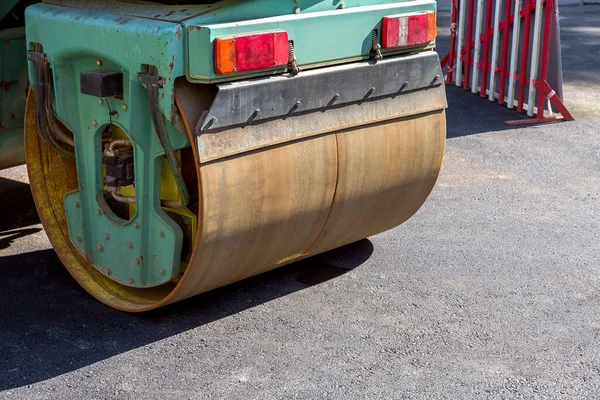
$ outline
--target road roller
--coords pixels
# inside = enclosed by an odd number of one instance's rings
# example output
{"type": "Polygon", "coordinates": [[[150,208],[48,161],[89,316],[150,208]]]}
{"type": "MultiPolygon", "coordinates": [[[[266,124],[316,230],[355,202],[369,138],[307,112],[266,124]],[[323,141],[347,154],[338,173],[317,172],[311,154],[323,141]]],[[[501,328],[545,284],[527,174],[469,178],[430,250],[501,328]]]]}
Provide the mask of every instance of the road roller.
{"type": "Polygon", "coordinates": [[[96,299],[114,308],[130,312],[148,311],[304,259],[394,228],[417,212],[433,188],[442,163],[445,141],[445,92],[438,55],[433,51],[436,35],[436,0],[225,0],[219,1],[57,0],[31,1],[3,0],[0,10],[3,45],[0,140],[0,169],[26,161],[32,194],[45,232],[59,257],[75,280],[96,299]]]}

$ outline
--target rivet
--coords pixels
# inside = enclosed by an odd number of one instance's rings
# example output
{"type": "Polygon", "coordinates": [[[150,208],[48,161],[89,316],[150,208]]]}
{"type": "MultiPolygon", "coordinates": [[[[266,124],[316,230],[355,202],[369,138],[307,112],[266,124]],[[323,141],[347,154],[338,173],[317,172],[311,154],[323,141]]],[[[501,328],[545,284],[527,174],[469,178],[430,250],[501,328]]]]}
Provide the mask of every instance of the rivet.
{"type": "Polygon", "coordinates": [[[104,101],[102,100],[104,99],[100,98],[99,97],[98,102],[101,106],[102,105],[104,101]]]}
{"type": "Polygon", "coordinates": [[[74,204],[74,206],[78,208],[80,205],[81,204],[77,201],[75,201],[74,204]]]}
{"type": "Polygon", "coordinates": [[[128,241],[127,244],[128,248],[133,248],[133,243],[130,241],[128,241]]]}
{"type": "Polygon", "coordinates": [[[98,209],[97,212],[98,215],[102,215],[102,210],[100,209],[98,209]]]}
{"type": "Polygon", "coordinates": [[[137,258],[135,259],[134,260],[134,264],[138,265],[140,264],[140,260],[141,259],[137,258]]]}
{"type": "Polygon", "coordinates": [[[298,7],[296,7],[295,6],[294,11],[295,14],[299,14],[301,11],[302,10],[298,7]]]}
{"type": "Polygon", "coordinates": [[[110,269],[107,269],[106,272],[106,273],[109,277],[112,273],[110,269]]]}
{"type": "Polygon", "coordinates": [[[119,118],[119,114],[115,112],[116,113],[114,113],[111,115],[115,118],[119,118]]]}
{"type": "Polygon", "coordinates": [[[347,3],[343,2],[341,4],[340,2],[339,8],[342,9],[346,9],[346,4],[347,3]]]}
{"type": "Polygon", "coordinates": [[[79,236],[77,236],[76,239],[77,242],[80,243],[82,242],[82,238],[79,236]]]}
{"type": "Polygon", "coordinates": [[[97,248],[99,251],[103,251],[103,246],[100,244],[98,244],[97,248]]]}
{"type": "Polygon", "coordinates": [[[135,222],[134,225],[135,228],[139,228],[139,223],[135,222]]]}
{"type": "Polygon", "coordinates": [[[159,272],[160,272],[161,275],[165,275],[166,273],[165,269],[164,268],[160,268],[159,272]]]}
{"type": "Polygon", "coordinates": [[[97,126],[98,122],[97,124],[97,120],[94,119],[92,122],[93,127],[94,126],[97,126]]]}
{"type": "Polygon", "coordinates": [[[297,101],[295,105],[297,106],[295,107],[299,107],[302,106],[302,102],[301,101],[297,101]]]}
{"type": "Polygon", "coordinates": [[[102,61],[101,60],[97,60],[96,63],[97,66],[101,66],[102,65],[102,61]]]}
{"type": "Polygon", "coordinates": [[[125,104],[123,104],[122,107],[123,110],[127,110],[128,108],[129,107],[125,104]]]}
{"type": "Polygon", "coordinates": [[[107,233],[105,233],[104,236],[105,240],[109,240],[110,238],[109,234],[107,233]]]}
{"type": "Polygon", "coordinates": [[[164,237],[164,232],[161,230],[159,230],[158,233],[160,237],[164,237]]]}
{"type": "Polygon", "coordinates": [[[133,284],[134,282],[133,278],[129,278],[129,282],[128,280],[129,284],[133,284]]]}

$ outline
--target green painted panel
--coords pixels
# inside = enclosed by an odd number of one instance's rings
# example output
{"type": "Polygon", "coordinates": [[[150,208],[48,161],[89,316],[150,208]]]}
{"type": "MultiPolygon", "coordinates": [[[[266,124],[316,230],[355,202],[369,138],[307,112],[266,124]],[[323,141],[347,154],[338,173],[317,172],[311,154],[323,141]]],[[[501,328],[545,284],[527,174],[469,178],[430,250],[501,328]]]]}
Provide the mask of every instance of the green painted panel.
{"type": "Polygon", "coordinates": [[[277,16],[293,15],[298,7],[301,14],[337,10],[348,9],[352,9],[356,7],[373,6],[379,6],[402,2],[411,2],[416,0],[251,0],[225,0],[216,3],[203,14],[181,20],[188,25],[201,25],[232,22],[272,17],[277,16]]]}
{"type": "MultiPolygon", "coordinates": [[[[436,10],[436,2],[432,0],[419,0],[415,1],[342,9],[332,11],[296,14],[234,22],[202,25],[195,25],[195,19],[185,22],[188,34],[189,58],[188,79],[204,82],[226,80],[231,80],[233,75],[221,76],[214,74],[213,46],[216,37],[253,32],[269,31],[281,29],[288,32],[289,40],[293,40],[299,65],[306,68],[356,60],[368,57],[372,47],[372,30],[381,30],[381,21],[384,16],[428,10],[436,10]]],[[[242,74],[236,74],[236,78],[249,76],[242,74]]],[[[273,72],[283,72],[282,68],[273,72]]]]}
{"type": "MultiPolygon", "coordinates": [[[[124,18],[107,10],[101,13],[82,9],[73,9],[45,4],[37,4],[28,8],[26,14],[26,26],[28,43],[35,42],[43,44],[55,74],[54,81],[79,79],[72,70],[73,60],[89,57],[106,62],[114,62],[129,73],[129,80],[136,83],[143,64],[156,65],[159,75],[165,78],[164,97],[161,97],[161,107],[168,120],[172,119],[173,89],[175,77],[184,76],[184,51],[182,27],[178,24],[130,17],[124,18]]],[[[63,102],[58,101],[55,110],[60,118],[70,127],[72,120],[77,118],[77,110],[65,109],[63,102]]],[[[61,93],[63,85],[59,83],[56,88],[58,100],[68,98],[61,93]]],[[[30,68],[30,79],[33,79],[30,68]]]]}
{"type": "MultiPolygon", "coordinates": [[[[71,240],[81,253],[98,270],[114,280],[129,286],[140,287],[156,286],[168,281],[179,273],[183,235],[180,227],[164,213],[160,205],[161,160],[164,151],[158,141],[151,120],[147,89],[139,81],[139,74],[144,71],[143,64],[156,66],[166,83],[160,93],[160,107],[168,121],[173,119],[173,87],[175,78],[184,74],[184,49],[181,25],[135,18],[123,18],[109,12],[99,13],[38,3],[27,10],[27,41],[41,44],[52,67],[54,99],[54,111],[58,117],[74,134],[79,190],[65,195],[65,206],[71,240]],[[133,143],[136,198],[136,211],[129,221],[121,219],[110,208],[104,199],[104,189],[102,159],[102,134],[109,123],[116,125],[124,131],[133,143]],[[124,86],[123,98],[100,98],[81,94],[80,73],[100,69],[123,72],[124,86]]],[[[173,147],[178,150],[189,145],[187,137],[178,131],[173,124],[168,124],[169,134],[173,147]]]]}
{"type": "Polygon", "coordinates": [[[45,3],[58,5],[64,7],[83,9],[99,13],[105,13],[109,9],[111,13],[127,17],[132,17],[178,23],[193,20],[193,24],[202,24],[231,22],[285,15],[294,14],[297,7],[303,12],[310,12],[331,11],[342,7],[349,8],[396,3],[400,0],[228,0],[218,1],[212,4],[185,4],[187,5],[141,4],[133,1],[113,0],[44,0],[45,3]]]}

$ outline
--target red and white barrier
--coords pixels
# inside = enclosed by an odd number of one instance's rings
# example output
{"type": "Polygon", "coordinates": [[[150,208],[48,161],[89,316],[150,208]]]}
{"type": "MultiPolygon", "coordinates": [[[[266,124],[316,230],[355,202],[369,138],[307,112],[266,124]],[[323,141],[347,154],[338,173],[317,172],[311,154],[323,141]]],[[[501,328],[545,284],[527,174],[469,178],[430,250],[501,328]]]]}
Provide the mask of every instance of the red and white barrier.
{"type": "MultiPolygon", "coordinates": [[[[442,67],[447,66],[445,78],[447,84],[454,84],[490,100],[503,104],[520,112],[526,110],[531,119],[507,121],[508,124],[521,124],[574,119],[548,81],[549,65],[552,57],[559,57],[559,38],[556,0],[452,0],[450,43],[449,53],[442,61],[442,67]],[[554,115],[553,108],[560,113],[554,115]]],[[[562,72],[559,67],[554,69],[551,81],[560,86],[562,81],[562,72]]]]}

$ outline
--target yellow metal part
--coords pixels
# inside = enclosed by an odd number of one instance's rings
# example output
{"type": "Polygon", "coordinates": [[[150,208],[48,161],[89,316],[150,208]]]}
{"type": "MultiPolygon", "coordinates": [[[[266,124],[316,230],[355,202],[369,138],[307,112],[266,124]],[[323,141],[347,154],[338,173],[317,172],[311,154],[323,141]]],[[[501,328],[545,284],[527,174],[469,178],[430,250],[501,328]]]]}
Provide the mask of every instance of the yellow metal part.
{"type": "MultiPolygon", "coordinates": [[[[57,253],[75,279],[96,298],[112,307],[127,311],[145,311],[166,305],[389,229],[403,222],[416,212],[424,202],[434,185],[442,163],[445,140],[445,113],[443,109],[298,140],[204,164],[200,164],[197,148],[193,145],[200,197],[197,231],[192,255],[183,275],[176,281],[153,289],[135,289],[119,285],[97,272],[70,244],[62,198],[65,193],[78,187],[74,161],[62,157],[38,138],[31,95],[27,105],[26,130],[26,146],[32,191],[42,222],[57,253]]],[[[188,126],[190,141],[194,144],[193,127],[188,126]]]]}
{"type": "MultiPolygon", "coordinates": [[[[168,161],[165,157],[161,157],[161,194],[160,198],[163,200],[178,201],[181,199],[175,179],[169,167],[168,161]]],[[[123,129],[116,125],[109,125],[109,132],[111,136],[111,140],[130,140],[130,139],[123,129]]],[[[123,196],[135,196],[135,189],[134,185],[128,185],[130,186],[121,187],[118,193],[123,196]]],[[[135,211],[135,205],[131,205],[130,210],[130,215],[133,215],[135,211]]],[[[181,159],[181,153],[179,150],[175,152],[177,158],[181,159]]]]}

